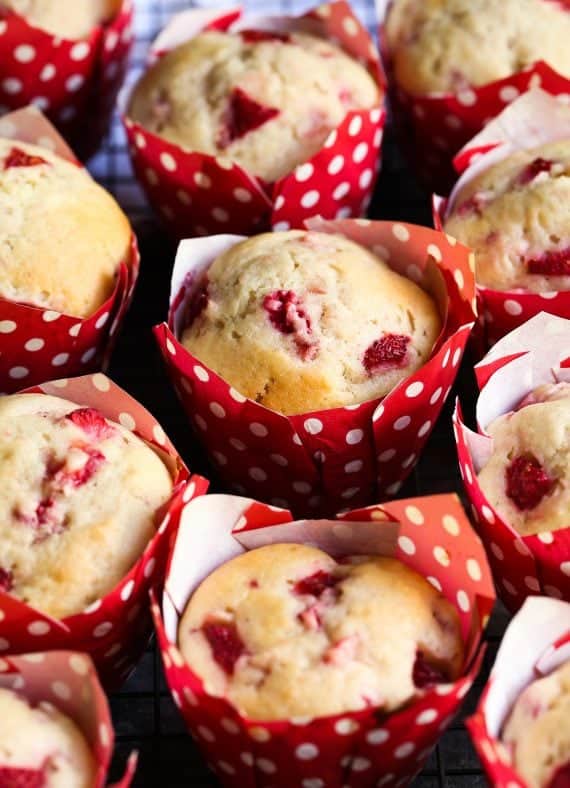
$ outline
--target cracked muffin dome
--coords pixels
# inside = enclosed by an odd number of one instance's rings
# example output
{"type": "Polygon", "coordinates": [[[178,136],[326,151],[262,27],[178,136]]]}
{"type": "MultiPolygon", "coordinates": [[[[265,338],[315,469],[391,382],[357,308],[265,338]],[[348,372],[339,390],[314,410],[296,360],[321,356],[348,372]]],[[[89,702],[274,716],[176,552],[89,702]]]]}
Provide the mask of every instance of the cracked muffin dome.
{"type": "Polygon", "coordinates": [[[570,527],[570,385],[566,383],[547,384],[536,389],[521,402],[517,411],[499,417],[486,428],[493,439],[493,452],[478,476],[481,489],[491,505],[498,511],[502,518],[523,536],[570,527]]]}
{"type": "Polygon", "coordinates": [[[394,0],[385,23],[386,41],[396,82],[410,94],[423,94],[460,91],[506,78],[539,61],[544,61],[563,76],[570,77],[570,50],[567,45],[570,35],[570,15],[563,4],[547,0],[434,0],[394,0]]]}
{"type": "Polygon", "coordinates": [[[136,562],[155,532],[155,513],[169,499],[173,485],[169,472],[155,452],[130,431],[106,419],[95,409],[82,407],[60,398],[37,394],[21,394],[0,397],[0,589],[55,618],[63,618],[80,612],[114,588],[136,562]]]}
{"type": "Polygon", "coordinates": [[[35,707],[14,691],[0,688],[0,785],[8,787],[13,786],[51,788],[95,788],[97,777],[97,765],[83,735],[72,720],[48,703],[35,707]]]}
{"type": "Polygon", "coordinates": [[[0,0],[0,13],[3,8],[13,11],[22,16],[33,26],[66,39],[77,39],[88,35],[97,25],[110,21],[120,9],[123,0],[74,0],[70,2],[66,0],[0,0]]]}
{"type": "Polygon", "coordinates": [[[563,788],[570,783],[570,660],[547,676],[534,681],[523,690],[516,701],[502,731],[502,741],[506,746],[515,769],[524,780],[527,788],[563,788]]]}
{"type": "Polygon", "coordinates": [[[325,716],[377,706],[390,713],[411,700],[427,686],[456,679],[463,664],[463,649],[458,616],[454,607],[421,576],[394,558],[361,556],[339,562],[317,548],[296,544],[275,544],[248,551],[217,568],[193,593],[179,624],[179,645],[190,668],[203,680],[207,693],[226,697],[243,715],[265,721],[301,716],[325,716]]]}
{"type": "Polygon", "coordinates": [[[93,180],[86,170],[57,156],[48,150],[16,141],[0,138],[0,297],[82,318],[90,316],[112,295],[121,263],[129,261],[132,232],[128,220],[112,197],[93,180]]]}
{"type": "Polygon", "coordinates": [[[215,259],[188,307],[188,326],[181,336],[182,345],[244,395],[269,408],[289,414],[353,404],[383,396],[428,360],[442,325],[435,302],[416,283],[396,273],[368,250],[342,237],[316,232],[291,231],[262,234],[237,244],[215,259]]]}
{"type": "Polygon", "coordinates": [[[128,113],[131,119],[170,142],[190,150],[223,157],[238,164],[254,175],[271,182],[287,174],[321,148],[330,131],[338,125],[349,111],[377,106],[381,99],[378,87],[364,67],[336,46],[320,38],[300,33],[279,34],[256,31],[246,31],[235,34],[216,32],[202,33],[164,56],[143,76],[134,91],[128,113]]]}
{"type": "Polygon", "coordinates": [[[518,152],[492,166],[461,189],[455,200],[453,208],[445,223],[445,231],[474,250],[476,257],[476,278],[479,284],[497,290],[523,289],[534,292],[570,290],[570,140],[565,140],[518,152]]]}

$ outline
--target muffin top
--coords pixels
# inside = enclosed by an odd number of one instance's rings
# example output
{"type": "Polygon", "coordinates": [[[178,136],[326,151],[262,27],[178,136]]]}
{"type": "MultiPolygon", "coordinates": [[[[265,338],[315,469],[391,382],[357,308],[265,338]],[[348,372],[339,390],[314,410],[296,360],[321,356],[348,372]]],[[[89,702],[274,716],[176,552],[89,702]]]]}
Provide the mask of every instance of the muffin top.
{"type": "Polygon", "coordinates": [[[0,11],[3,7],[13,11],[26,18],[30,24],[45,31],[66,39],[77,39],[88,35],[95,26],[110,21],[119,11],[122,4],[122,0],[61,0],[0,0],[0,11]]]}
{"type": "Polygon", "coordinates": [[[188,308],[188,326],[181,336],[183,345],[244,395],[269,408],[289,414],[353,404],[384,395],[428,360],[442,325],[435,302],[416,283],[396,273],[370,251],[340,236],[313,232],[291,231],[262,234],[234,245],[214,261],[188,308]]]}
{"type": "Polygon", "coordinates": [[[78,613],[114,588],[139,558],[155,530],[155,513],[169,498],[173,484],[166,466],[142,440],[118,424],[108,421],[96,409],[80,407],[64,399],[38,394],[21,394],[0,397],[0,588],[54,618],[62,618],[78,613]]]}
{"type": "Polygon", "coordinates": [[[128,220],[112,197],[93,180],[86,170],[55,155],[47,149],[0,138],[0,297],[64,313],[79,318],[89,317],[112,294],[121,262],[129,260],[132,233],[128,220]]]}
{"type": "Polygon", "coordinates": [[[570,34],[570,15],[560,3],[543,0],[430,0],[394,0],[385,25],[387,43],[397,82],[407,91],[414,94],[445,92],[459,92],[472,86],[479,86],[508,77],[539,61],[543,60],[565,77],[570,77],[570,50],[567,45],[570,34]]]}
{"type": "Polygon", "coordinates": [[[503,728],[502,739],[511,755],[513,766],[525,782],[527,788],[562,788],[570,783],[570,660],[546,677],[535,680],[520,694],[503,728]]]}
{"type": "Polygon", "coordinates": [[[381,102],[378,87],[362,65],[348,56],[338,47],[320,38],[300,33],[277,34],[246,31],[238,34],[215,32],[202,33],[164,56],[145,74],[136,87],[129,108],[130,117],[150,131],[186,149],[223,157],[237,163],[251,173],[271,183],[285,175],[320,149],[329,134],[351,110],[371,108],[381,102]]]}
{"type": "Polygon", "coordinates": [[[31,706],[23,697],[10,690],[0,688],[0,785],[5,786],[40,786],[44,788],[92,788],[96,785],[97,765],[83,735],[74,723],[51,704],[46,703],[38,707],[31,706]]]}
{"type": "Polygon", "coordinates": [[[325,716],[376,706],[389,713],[414,698],[424,686],[456,678],[462,666],[463,650],[458,617],[454,607],[421,576],[394,558],[358,557],[338,562],[317,548],[296,544],[274,544],[246,552],[216,569],[193,594],[179,623],[179,642],[182,654],[193,671],[204,681],[206,692],[226,698],[251,719],[271,720],[302,716],[325,716]]]}
{"type": "Polygon", "coordinates": [[[489,168],[459,191],[451,213],[445,223],[445,231],[476,251],[476,277],[479,284],[498,290],[511,290],[521,288],[533,292],[570,290],[570,139],[518,152],[489,168]]]}
{"type": "Polygon", "coordinates": [[[480,485],[487,499],[507,523],[523,536],[570,527],[570,386],[564,383],[539,387],[523,400],[518,411],[501,416],[486,427],[494,442],[492,455],[479,474],[480,485]]]}

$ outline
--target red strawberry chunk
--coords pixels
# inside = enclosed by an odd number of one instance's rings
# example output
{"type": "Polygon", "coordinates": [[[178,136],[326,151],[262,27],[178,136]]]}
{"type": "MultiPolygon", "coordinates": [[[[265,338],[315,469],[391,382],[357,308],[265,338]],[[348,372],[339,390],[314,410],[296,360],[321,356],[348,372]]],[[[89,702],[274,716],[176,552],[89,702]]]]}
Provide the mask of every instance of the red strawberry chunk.
{"type": "Polygon", "coordinates": [[[515,504],[520,511],[533,510],[554,487],[556,480],[550,478],[541,464],[533,455],[516,457],[506,470],[506,494],[515,504]]]}
{"type": "Polygon", "coordinates": [[[483,193],[477,192],[459,205],[457,207],[454,212],[458,216],[464,216],[473,213],[480,214],[482,210],[489,201],[488,197],[483,193]]]}
{"type": "Polygon", "coordinates": [[[44,770],[13,767],[0,767],[0,788],[43,788],[46,784],[44,770]]]}
{"type": "Polygon", "coordinates": [[[547,276],[570,276],[570,248],[560,250],[548,251],[538,257],[532,258],[526,261],[527,269],[529,273],[547,276]]]}
{"type": "Polygon", "coordinates": [[[115,429],[108,423],[100,412],[93,408],[81,408],[68,414],[66,418],[73,423],[91,438],[98,440],[105,440],[111,437],[115,433],[115,429]]]}
{"type": "Polygon", "coordinates": [[[555,162],[539,157],[537,157],[521,171],[517,179],[517,185],[524,186],[531,182],[540,174],[544,172],[550,173],[555,162]]]}
{"type": "Polygon", "coordinates": [[[9,570],[0,567],[0,590],[7,593],[11,591],[13,587],[13,573],[9,570]]]}
{"type": "Polygon", "coordinates": [[[4,161],[4,171],[11,168],[36,166],[49,163],[46,160],[38,156],[28,154],[24,151],[16,147],[13,147],[4,161]]]}
{"type": "Polygon", "coordinates": [[[568,762],[556,770],[547,788],[570,788],[570,762],[568,762]]]}
{"type": "Polygon", "coordinates": [[[311,320],[305,309],[302,300],[292,291],[279,290],[265,296],[263,306],[266,311],[273,326],[283,334],[292,335],[299,354],[304,360],[313,360],[318,353],[318,343],[312,335],[312,327],[311,320]]]}
{"type": "Polygon", "coordinates": [[[79,451],[86,456],[85,462],[77,468],[73,467],[71,468],[65,462],[60,469],[54,474],[52,486],[55,492],[65,492],[71,488],[77,488],[86,484],[106,461],[105,455],[96,449],[88,446],[80,446],[79,451]]]}
{"type": "Polygon", "coordinates": [[[326,589],[332,588],[340,582],[340,578],[336,577],[327,571],[320,570],[315,573],[298,581],[293,588],[294,593],[301,595],[311,595],[317,597],[321,596],[326,589]]]}
{"type": "Polygon", "coordinates": [[[416,657],[414,664],[412,676],[415,686],[421,689],[441,683],[447,683],[448,678],[441,669],[429,663],[421,650],[417,650],[416,657]]]}
{"type": "Polygon", "coordinates": [[[217,663],[227,675],[232,675],[237,661],[245,652],[245,646],[238,633],[235,624],[221,621],[212,620],[205,622],[202,628],[203,633],[209,643],[214,659],[217,663]]]}
{"type": "Polygon", "coordinates": [[[259,103],[240,88],[234,88],[230,97],[224,126],[220,134],[219,145],[222,150],[236,140],[255,130],[280,114],[280,110],[276,108],[265,106],[259,103]]]}
{"type": "Polygon", "coordinates": [[[287,33],[280,33],[276,31],[254,30],[244,30],[240,31],[241,38],[248,43],[252,43],[272,41],[276,41],[284,43],[289,43],[291,40],[291,36],[287,33]]]}
{"type": "Polygon", "coordinates": [[[410,336],[393,334],[386,334],[379,339],[374,341],[366,350],[362,362],[369,376],[380,370],[387,367],[401,367],[406,363],[407,347],[411,340],[410,336]]]}

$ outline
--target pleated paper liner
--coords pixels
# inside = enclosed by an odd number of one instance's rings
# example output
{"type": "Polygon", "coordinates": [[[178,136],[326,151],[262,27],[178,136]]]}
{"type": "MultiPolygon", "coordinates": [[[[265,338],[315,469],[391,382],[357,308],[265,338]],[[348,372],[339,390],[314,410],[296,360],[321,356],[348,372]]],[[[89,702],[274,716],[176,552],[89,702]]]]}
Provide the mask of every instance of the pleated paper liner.
{"type": "Polygon", "coordinates": [[[156,595],[152,610],[169,687],[189,729],[221,783],[228,788],[290,788],[295,785],[311,788],[360,788],[408,784],[421,769],[440,736],[455,715],[480,668],[482,657],[481,636],[494,602],[494,591],[484,550],[454,494],[404,500],[347,513],[334,520],[292,521],[291,513],[241,498],[213,494],[191,503],[183,519],[171,559],[161,610],[156,595]],[[219,565],[246,550],[276,542],[310,543],[337,557],[361,554],[394,556],[424,576],[454,604],[460,617],[467,657],[458,681],[429,688],[404,708],[387,716],[378,707],[326,717],[267,722],[245,718],[225,698],[208,695],[199,677],[186,666],[177,645],[178,622],[188,600],[199,583],[219,565]]]}
{"type": "MultiPolygon", "coordinates": [[[[249,234],[272,228],[300,227],[305,219],[317,215],[329,218],[364,215],[371,199],[380,163],[380,149],[385,119],[384,101],[372,109],[349,112],[338,128],[332,131],[319,151],[289,174],[274,183],[266,183],[237,164],[175,145],[146,130],[126,116],[129,96],[125,95],[121,102],[134,170],[152,206],[170,231],[178,238],[227,232],[249,234]]],[[[223,11],[190,10],[174,17],[155,42],[150,55],[156,58],[205,30],[214,29],[232,31],[255,29],[277,31],[309,31],[315,35],[336,41],[348,54],[364,63],[384,94],[385,82],[378,53],[370,37],[345,1],[322,4],[300,17],[268,17],[242,16],[241,7],[223,11]]]]}
{"type": "Polygon", "coordinates": [[[455,93],[410,94],[396,84],[392,70],[390,53],[384,30],[384,22],[392,0],[376,0],[381,49],[390,87],[390,100],[401,138],[416,173],[430,189],[442,194],[448,194],[456,178],[452,159],[462,147],[509,104],[530,89],[540,87],[553,96],[560,96],[562,101],[568,101],[570,94],[570,80],[554,70],[545,61],[539,61],[519,72],[508,77],[477,87],[468,87],[455,93]]]}
{"type": "Polygon", "coordinates": [[[519,535],[490,504],[479,484],[477,475],[492,452],[493,441],[485,431],[490,422],[513,409],[536,386],[561,380],[570,380],[570,320],[541,313],[500,341],[475,369],[480,390],[477,406],[478,433],[464,425],[460,404],[455,408],[454,425],[461,473],[478,531],[486,547],[499,595],[510,611],[516,611],[528,596],[541,594],[570,601],[570,514],[568,528],[526,536],[519,535]]]}
{"type": "Polygon", "coordinates": [[[137,664],[148,642],[151,630],[148,602],[149,588],[163,583],[168,550],[177,531],[182,511],[189,500],[206,492],[207,482],[200,477],[191,474],[158,423],[144,408],[105,376],[99,373],[92,376],[54,381],[28,391],[63,397],[82,406],[96,408],[106,417],[133,431],[155,451],[168,467],[175,484],[170,501],[156,514],[156,533],[139,559],[117,586],[81,613],[61,620],[56,620],[24,603],[7,593],[0,591],[0,658],[12,654],[61,649],[87,652],[92,657],[104,686],[108,690],[118,688],[137,664]]]}
{"type": "Polygon", "coordinates": [[[466,723],[475,747],[487,774],[490,783],[496,788],[523,788],[526,784],[514,768],[507,750],[500,740],[501,729],[513,705],[526,686],[536,679],[553,671],[570,658],[570,604],[543,597],[532,597],[527,599],[508,627],[498,652],[494,666],[475,713],[466,723]]]}
{"type": "Polygon", "coordinates": [[[0,105],[8,110],[16,110],[31,104],[42,110],[83,160],[95,153],[108,128],[118,92],[126,72],[132,39],[133,3],[129,0],[124,1],[116,17],[106,25],[95,27],[89,35],[77,40],[63,39],[29,24],[24,17],[11,10],[0,10],[0,105]]]}
{"type": "Polygon", "coordinates": [[[474,320],[474,283],[469,250],[441,234],[426,228],[398,223],[361,220],[313,221],[310,229],[341,234],[380,255],[393,269],[417,282],[434,296],[442,317],[443,329],[429,361],[386,396],[358,404],[287,417],[248,399],[189,353],[178,341],[184,327],[185,308],[197,284],[197,274],[209,266],[220,253],[241,239],[235,236],[189,239],[180,245],[173,274],[169,320],[155,328],[155,334],[172,381],[198,437],[207,450],[224,482],[237,492],[291,509],[299,516],[324,516],[348,507],[361,506],[394,495],[413,468],[429,436],[457,374],[462,355],[474,320]]]}
{"type": "MultiPolygon", "coordinates": [[[[442,230],[445,221],[456,201],[458,193],[463,187],[490,167],[518,151],[561,140],[570,140],[570,108],[538,88],[520,97],[488,124],[483,131],[467,143],[457,155],[454,161],[456,169],[460,177],[448,200],[434,195],[433,202],[434,225],[442,230]]],[[[473,338],[476,353],[480,356],[498,340],[543,310],[565,318],[570,318],[570,291],[554,291],[535,293],[520,289],[499,291],[477,284],[479,320],[473,338]]]]}
{"type": "MultiPolygon", "coordinates": [[[[106,787],[114,745],[114,732],[108,703],[91,660],[86,654],[68,651],[52,651],[0,657],[0,688],[16,691],[32,705],[39,706],[45,703],[55,707],[72,720],[83,734],[97,764],[97,771],[94,788],[106,787]]],[[[30,769],[22,769],[20,778],[15,772],[19,770],[10,764],[11,779],[9,786],[24,786],[40,785],[41,775],[30,774],[30,769]]],[[[124,776],[110,788],[129,788],[136,770],[137,758],[133,753],[128,762],[124,776]]],[[[2,758],[0,754],[0,774],[2,770],[2,758]]]]}

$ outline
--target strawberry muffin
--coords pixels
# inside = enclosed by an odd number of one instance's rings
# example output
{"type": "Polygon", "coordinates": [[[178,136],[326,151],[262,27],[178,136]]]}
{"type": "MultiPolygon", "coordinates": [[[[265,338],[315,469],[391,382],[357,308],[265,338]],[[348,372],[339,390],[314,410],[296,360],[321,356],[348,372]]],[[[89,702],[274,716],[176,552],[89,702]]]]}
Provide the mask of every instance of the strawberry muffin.
{"type": "Polygon", "coordinates": [[[479,474],[479,484],[488,501],[517,532],[523,536],[570,527],[570,383],[558,383],[538,387],[523,400],[516,411],[499,417],[486,428],[493,439],[493,451],[488,461],[479,474]]]}
{"type": "Polygon", "coordinates": [[[337,561],[319,549],[298,544],[274,544],[246,552],[216,569],[194,592],[179,623],[180,650],[191,669],[204,681],[207,693],[226,697],[243,714],[254,719],[272,720],[301,716],[325,716],[377,706],[390,713],[414,698],[426,686],[454,680],[462,667],[463,649],[458,616],[453,606],[422,577],[394,558],[362,556],[337,561]]]}
{"type": "Polygon", "coordinates": [[[273,182],[288,173],[320,149],[331,130],[338,126],[349,111],[371,108],[380,104],[381,97],[376,83],[363,66],[332,43],[304,33],[271,33],[249,30],[233,34],[212,31],[202,33],[162,57],[143,77],[135,88],[128,111],[129,117],[150,131],[185,149],[226,158],[266,181],[273,182]]]}
{"type": "Polygon", "coordinates": [[[570,77],[570,50],[567,45],[570,34],[570,15],[561,3],[544,0],[431,0],[393,0],[385,25],[386,41],[396,81],[407,93],[418,94],[459,92],[472,86],[479,86],[508,77],[539,61],[545,61],[563,76],[570,77]]]}
{"type": "Polygon", "coordinates": [[[47,703],[34,707],[15,692],[0,688],[0,785],[4,788],[95,788],[97,777],[97,766],[85,739],[74,723],[52,705],[47,703]]]}
{"type": "Polygon", "coordinates": [[[74,0],[70,2],[66,0],[0,0],[0,16],[3,9],[13,11],[26,19],[30,25],[66,39],[77,39],[88,35],[96,26],[110,21],[119,11],[121,4],[121,0],[74,0]]]}
{"type": "Polygon", "coordinates": [[[169,471],[155,452],[130,431],[106,419],[95,409],[78,406],[64,399],[38,394],[21,394],[0,397],[0,589],[55,618],[62,618],[76,614],[113,589],[139,558],[155,531],[155,514],[169,500],[173,485],[169,471]]]}
{"type": "Polygon", "coordinates": [[[551,143],[515,153],[486,170],[463,187],[454,200],[451,211],[445,223],[445,231],[476,251],[476,278],[480,285],[501,291],[519,289],[538,293],[570,289],[570,140],[551,143]]]}
{"type": "Polygon", "coordinates": [[[181,344],[244,395],[272,409],[288,415],[314,410],[349,405],[386,395],[397,384],[424,364],[429,358],[441,328],[440,314],[433,299],[412,281],[391,270],[379,257],[341,236],[301,231],[266,233],[236,244],[214,261],[190,302],[181,344]]]}
{"type": "Polygon", "coordinates": [[[132,233],[128,220],[112,197],[91,178],[87,171],[45,149],[0,137],[0,298],[56,311],[80,318],[88,317],[112,295],[121,263],[129,260],[132,233]]]}
{"type": "Polygon", "coordinates": [[[547,676],[536,680],[526,687],[516,701],[502,731],[502,740],[510,754],[514,768],[524,780],[527,788],[566,788],[570,783],[570,662],[567,662],[547,676]]]}

